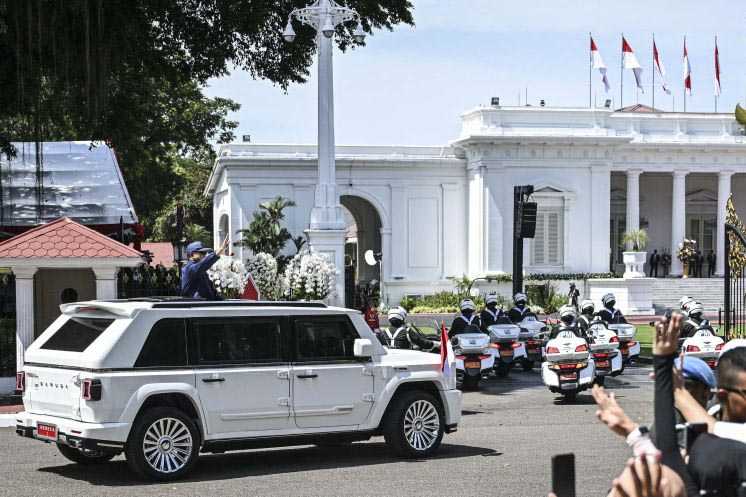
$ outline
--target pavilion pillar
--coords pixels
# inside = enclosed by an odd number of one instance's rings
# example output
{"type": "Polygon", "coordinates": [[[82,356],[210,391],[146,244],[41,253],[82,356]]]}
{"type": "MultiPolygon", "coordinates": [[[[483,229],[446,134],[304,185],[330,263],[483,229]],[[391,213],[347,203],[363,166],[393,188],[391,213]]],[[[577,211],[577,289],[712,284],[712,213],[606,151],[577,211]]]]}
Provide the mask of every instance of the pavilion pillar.
{"type": "Polygon", "coordinates": [[[109,300],[116,299],[118,296],[117,280],[118,268],[116,267],[102,267],[98,268],[92,268],[95,276],[96,288],[96,300],[109,300]]]}
{"type": "Polygon", "coordinates": [[[682,243],[686,235],[686,177],[689,171],[675,170],[673,174],[672,203],[671,256],[672,261],[670,274],[674,276],[681,276],[683,273],[683,265],[677,256],[679,244],[682,243]]]}
{"type": "Polygon", "coordinates": [[[16,312],[16,370],[21,371],[23,367],[25,351],[35,339],[34,324],[34,276],[37,271],[37,267],[14,267],[12,269],[15,276],[16,312]]]}

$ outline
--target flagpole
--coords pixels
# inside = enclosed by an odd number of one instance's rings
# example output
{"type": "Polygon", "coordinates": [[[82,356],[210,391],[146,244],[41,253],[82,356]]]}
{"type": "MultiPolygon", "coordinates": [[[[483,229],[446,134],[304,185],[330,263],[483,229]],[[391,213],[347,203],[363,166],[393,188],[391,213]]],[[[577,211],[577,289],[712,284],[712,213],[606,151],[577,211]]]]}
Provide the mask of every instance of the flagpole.
{"type": "MultiPolygon", "coordinates": [[[[620,109],[624,108],[624,41],[622,41],[622,55],[621,59],[619,63],[619,107],[620,109]]],[[[622,33],[622,40],[624,40],[624,33],[622,33]]]]}
{"type": "Polygon", "coordinates": [[[653,89],[651,92],[653,95],[653,104],[650,106],[655,109],[655,33],[653,33],[653,85],[653,89]]]}
{"type": "Polygon", "coordinates": [[[590,49],[590,42],[592,39],[592,34],[593,33],[589,32],[589,45],[588,43],[589,50],[589,108],[592,108],[592,68],[593,62],[592,53],[590,49]]]}
{"type": "Polygon", "coordinates": [[[718,111],[718,93],[720,93],[720,83],[718,69],[719,62],[719,58],[717,40],[717,35],[715,35],[715,79],[717,87],[717,91],[714,98],[714,110],[716,114],[718,111]]]}
{"type": "MultiPolygon", "coordinates": [[[[683,101],[683,112],[686,113],[686,96],[687,98],[686,89],[686,78],[685,76],[683,90],[684,88],[683,101]]],[[[685,54],[686,52],[686,35],[684,35],[684,46],[685,54]]],[[[688,63],[688,54],[686,54],[686,55],[688,63]]]]}

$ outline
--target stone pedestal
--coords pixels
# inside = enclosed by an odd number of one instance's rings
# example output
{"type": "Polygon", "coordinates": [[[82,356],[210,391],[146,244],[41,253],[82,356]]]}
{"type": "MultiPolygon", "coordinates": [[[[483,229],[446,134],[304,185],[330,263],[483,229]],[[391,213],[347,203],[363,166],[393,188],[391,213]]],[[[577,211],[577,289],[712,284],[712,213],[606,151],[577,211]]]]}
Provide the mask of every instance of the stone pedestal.
{"type": "Polygon", "coordinates": [[[644,266],[647,258],[647,252],[639,252],[627,251],[623,253],[623,261],[625,265],[625,272],[622,277],[626,279],[635,278],[644,278],[645,276],[644,266]]]}
{"type": "Polygon", "coordinates": [[[345,302],[345,258],[344,246],[345,240],[345,230],[323,230],[309,229],[305,231],[309,240],[309,245],[313,250],[326,256],[337,268],[336,287],[336,291],[335,295],[328,299],[328,303],[334,305],[344,306],[345,302]]]}
{"type": "Polygon", "coordinates": [[[652,302],[653,298],[653,286],[656,279],[644,277],[640,278],[588,279],[588,287],[590,299],[594,301],[598,310],[601,306],[601,299],[604,294],[611,293],[615,295],[617,303],[616,307],[620,309],[623,314],[630,316],[639,316],[654,315],[655,313],[652,302]]]}

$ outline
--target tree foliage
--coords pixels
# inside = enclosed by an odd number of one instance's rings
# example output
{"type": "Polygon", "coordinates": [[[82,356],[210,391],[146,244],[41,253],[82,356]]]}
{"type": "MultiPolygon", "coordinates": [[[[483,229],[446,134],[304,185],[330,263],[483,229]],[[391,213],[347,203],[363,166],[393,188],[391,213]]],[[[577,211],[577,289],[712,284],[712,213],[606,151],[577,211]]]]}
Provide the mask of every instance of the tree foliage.
{"type": "Polygon", "coordinates": [[[265,253],[269,254],[275,258],[279,257],[281,252],[289,240],[293,238],[289,231],[281,225],[285,217],[284,210],[288,207],[296,206],[294,202],[279,196],[271,200],[261,203],[258,210],[253,213],[253,217],[248,227],[239,231],[242,237],[241,245],[249,248],[254,254],[265,253]]]}

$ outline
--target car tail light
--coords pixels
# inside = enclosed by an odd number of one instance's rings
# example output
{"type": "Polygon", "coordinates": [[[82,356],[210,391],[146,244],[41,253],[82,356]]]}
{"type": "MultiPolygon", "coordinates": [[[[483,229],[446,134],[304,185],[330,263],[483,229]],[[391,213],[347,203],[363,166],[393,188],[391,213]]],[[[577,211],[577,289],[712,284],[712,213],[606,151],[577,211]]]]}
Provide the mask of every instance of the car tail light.
{"type": "Polygon", "coordinates": [[[83,379],[81,386],[81,395],[83,400],[92,401],[96,401],[101,400],[102,394],[102,388],[101,381],[97,379],[83,379]]]}
{"type": "Polygon", "coordinates": [[[607,353],[594,353],[594,358],[606,358],[610,355],[607,353]]]}
{"type": "Polygon", "coordinates": [[[617,343],[619,342],[619,338],[616,336],[612,336],[609,340],[610,343],[617,343]]]}
{"type": "Polygon", "coordinates": [[[551,347],[547,347],[546,352],[548,354],[557,354],[560,352],[558,348],[557,347],[549,346],[551,347]]]}
{"type": "Polygon", "coordinates": [[[574,363],[565,363],[558,366],[563,370],[576,369],[576,364],[574,363]]]}
{"type": "Polygon", "coordinates": [[[520,342],[515,342],[513,343],[512,344],[512,348],[515,349],[522,347],[520,342]]]}
{"type": "Polygon", "coordinates": [[[687,345],[686,350],[686,352],[699,352],[701,351],[699,347],[695,345],[687,345]]]}
{"type": "Polygon", "coordinates": [[[464,361],[463,360],[465,359],[465,355],[455,355],[456,359],[464,361]]]}
{"type": "Polygon", "coordinates": [[[23,393],[25,391],[25,387],[26,379],[25,372],[18,372],[16,375],[16,389],[19,393],[23,393]]]}
{"type": "Polygon", "coordinates": [[[588,346],[585,344],[581,344],[576,347],[575,352],[584,352],[588,351],[588,346]]]}
{"type": "Polygon", "coordinates": [[[482,354],[479,356],[480,360],[490,359],[489,358],[493,356],[486,354],[482,354]]]}
{"type": "Polygon", "coordinates": [[[717,344],[715,348],[715,351],[721,351],[724,345],[723,343],[719,343],[721,344],[717,344]]]}

